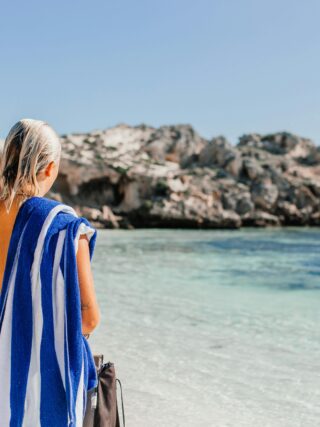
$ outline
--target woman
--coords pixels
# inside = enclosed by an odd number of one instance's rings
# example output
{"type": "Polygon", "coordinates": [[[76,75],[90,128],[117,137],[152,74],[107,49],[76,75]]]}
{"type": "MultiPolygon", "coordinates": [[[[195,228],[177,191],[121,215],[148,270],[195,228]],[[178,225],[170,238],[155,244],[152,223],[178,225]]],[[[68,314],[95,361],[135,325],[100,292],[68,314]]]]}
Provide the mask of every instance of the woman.
{"type": "Polygon", "coordinates": [[[0,175],[0,377],[0,427],[51,427],[81,426],[85,410],[87,391],[98,384],[92,353],[86,339],[100,322],[100,313],[95,293],[91,268],[91,260],[97,232],[85,218],[79,217],[71,206],[45,197],[58,175],[61,151],[61,143],[57,134],[46,122],[30,119],[22,119],[12,127],[5,141],[1,158],[0,175]]]}

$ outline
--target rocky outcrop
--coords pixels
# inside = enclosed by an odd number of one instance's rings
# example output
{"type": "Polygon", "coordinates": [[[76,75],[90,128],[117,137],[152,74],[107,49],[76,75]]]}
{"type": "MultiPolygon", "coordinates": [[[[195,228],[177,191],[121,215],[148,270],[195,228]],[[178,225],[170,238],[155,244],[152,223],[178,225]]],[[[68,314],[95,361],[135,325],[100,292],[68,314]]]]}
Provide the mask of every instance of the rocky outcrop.
{"type": "Polygon", "coordinates": [[[61,135],[62,153],[60,172],[50,195],[70,204],[99,227],[168,227],[235,228],[245,226],[320,225],[320,149],[310,140],[285,132],[266,135],[250,134],[240,137],[237,145],[233,146],[222,135],[205,141],[190,125],[164,126],[157,128],[141,125],[132,127],[125,124],[120,124],[112,128],[85,133],[61,135]]]}

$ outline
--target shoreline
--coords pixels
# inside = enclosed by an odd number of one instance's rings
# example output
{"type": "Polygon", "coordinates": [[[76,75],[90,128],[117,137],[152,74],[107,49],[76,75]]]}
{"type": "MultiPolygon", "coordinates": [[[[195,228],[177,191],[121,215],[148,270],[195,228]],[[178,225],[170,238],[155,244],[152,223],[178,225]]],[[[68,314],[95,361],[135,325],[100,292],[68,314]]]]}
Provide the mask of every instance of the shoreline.
{"type": "Polygon", "coordinates": [[[200,226],[202,225],[194,226],[182,225],[166,223],[165,222],[161,223],[147,225],[143,224],[134,226],[131,224],[121,225],[120,223],[119,227],[115,227],[111,225],[106,225],[102,223],[94,221],[91,221],[91,224],[96,228],[100,230],[151,230],[149,229],[162,230],[166,229],[169,230],[201,230],[205,231],[214,230],[231,230],[267,229],[276,230],[278,229],[283,230],[292,228],[305,229],[320,229],[320,224],[295,224],[293,223],[289,224],[263,225],[242,225],[239,227],[235,227],[217,226],[213,227],[207,226],[200,226]]]}

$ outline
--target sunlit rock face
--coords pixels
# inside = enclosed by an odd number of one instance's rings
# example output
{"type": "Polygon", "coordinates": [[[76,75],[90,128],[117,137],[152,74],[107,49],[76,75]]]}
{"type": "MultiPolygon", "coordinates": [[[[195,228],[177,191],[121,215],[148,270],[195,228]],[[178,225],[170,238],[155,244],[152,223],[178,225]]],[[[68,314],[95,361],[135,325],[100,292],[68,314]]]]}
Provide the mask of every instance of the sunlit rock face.
{"type": "Polygon", "coordinates": [[[240,137],[237,145],[232,145],[221,135],[208,140],[204,139],[189,125],[176,125],[154,128],[143,124],[136,126],[120,124],[111,128],[84,133],[74,133],[61,136],[62,154],[59,176],[48,196],[71,204],[80,213],[100,227],[180,227],[203,228],[237,228],[243,226],[306,225],[320,225],[320,148],[308,139],[285,132],[265,135],[247,134],[240,137]]]}

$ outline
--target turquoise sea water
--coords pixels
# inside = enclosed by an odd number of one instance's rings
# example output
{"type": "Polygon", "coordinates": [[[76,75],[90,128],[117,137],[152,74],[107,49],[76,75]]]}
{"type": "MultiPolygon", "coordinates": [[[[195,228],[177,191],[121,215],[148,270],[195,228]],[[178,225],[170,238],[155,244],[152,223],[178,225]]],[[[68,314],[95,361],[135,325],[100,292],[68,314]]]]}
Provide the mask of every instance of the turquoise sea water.
{"type": "Polygon", "coordinates": [[[314,427],[320,424],[320,229],[248,229],[237,231],[145,230],[121,231],[99,230],[93,261],[93,271],[102,317],[101,322],[89,339],[94,353],[103,352],[108,360],[113,361],[123,386],[127,427],[271,426],[314,427]]]}

